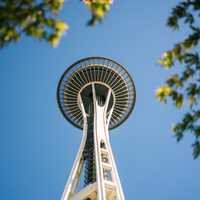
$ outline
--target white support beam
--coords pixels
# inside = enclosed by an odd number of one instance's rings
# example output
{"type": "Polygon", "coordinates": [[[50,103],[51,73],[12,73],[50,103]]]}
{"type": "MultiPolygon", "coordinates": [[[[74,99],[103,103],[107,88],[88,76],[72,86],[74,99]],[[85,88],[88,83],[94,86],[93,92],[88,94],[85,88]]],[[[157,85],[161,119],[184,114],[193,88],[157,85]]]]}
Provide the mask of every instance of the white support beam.
{"type": "Polygon", "coordinates": [[[96,191],[97,187],[96,183],[92,183],[94,184],[90,184],[84,188],[79,192],[77,193],[68,200],[81,200],[85,199],[91,195],[92,193],[96,191]]]}

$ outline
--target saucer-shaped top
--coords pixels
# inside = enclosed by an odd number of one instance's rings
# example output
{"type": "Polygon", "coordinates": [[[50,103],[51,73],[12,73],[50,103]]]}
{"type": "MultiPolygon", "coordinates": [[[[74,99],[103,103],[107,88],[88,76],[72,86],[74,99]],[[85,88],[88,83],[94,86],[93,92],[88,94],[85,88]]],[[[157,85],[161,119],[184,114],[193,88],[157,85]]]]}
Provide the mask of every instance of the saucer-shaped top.
{"type": "Polygon", "coordinates": [[[109,126],[109,129],[112,129],[118,126],[126,120],[132,111],[135,103],[136,96],[134,83],[128,72],[126,71],[124,67],[113,60],[101,57],[90,57],[78,61],[70,66],[64,73],[61,78],[58,85],[57,92],[57,98],[60,109],[66,119],[74,125],[79,128],[83,129],[83,120],[82,113],[78,105],[78,97],[81,92],[85,88],[92,83],[94,83],[96,87],[100,87],[101,84],[111,89],[113,97],[112,99],[112,103],[114,107],[109,126]]]}

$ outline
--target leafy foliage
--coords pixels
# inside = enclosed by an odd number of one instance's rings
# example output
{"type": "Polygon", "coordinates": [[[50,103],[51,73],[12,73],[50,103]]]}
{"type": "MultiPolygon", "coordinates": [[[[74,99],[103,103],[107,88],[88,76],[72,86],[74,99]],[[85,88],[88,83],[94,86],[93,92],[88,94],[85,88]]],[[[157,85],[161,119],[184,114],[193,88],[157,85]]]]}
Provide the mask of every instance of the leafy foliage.
{"type": "Polygon", "coordinates": [[[108,12],[113,1],[111,0],[83,0],[83,1],[89,9],[91,12],[92,16],[88,23],[88,25],[92,26],[96,24],[98,21],[101,22],[103,18],[104,17],[106,12],[108,12]]]}
{"type": "MultiPolygon", "coordinates": [[[[58,19],[58,15],[64,4],[64,0],[0,0],[0,48],[4,47],[10,43],[14,42],[19,41],[23,34],[42,40],[49,42],[52,46],[57,46],[62,36],[68,29],[68,24],[62,20],[58,19]]],[[[97,21],[101,21],[108,10],[112,2],[107,0],[85,0],[83,1],[90,10],[92,14],[92,18],[89,22],[89,25],[94,25],[97,21]]]]}
{"type": "Polygon", "coordinates": [[[166,81],[165,85],[157,89],[156,95],[159,101],[166,103],[168,99],[171,99],[174,104],[177,108],[185,107],[187,111],[180,122],[174,125],[173,130],[175,134],[177,141],[180,141],[184,136],[186,132],[191,132],[194,136],[194,143],[192,144],[193,152],[193,157],[196,159],[200,154],[200,88],[200,59],[198,51],[199,50],[200,32],[200,26],[199,22],[200,14],[200,0],[185,0],[180,2],[176,7],[172,9],[172,12],[168,19],[167,24],[170,28],[178,31],[182,26],[186,26],[190,30],[190,34],[182,41],[174,45],[174,47],[170,50],[165,52],[162,57],[157,62],[166,69],[172,69],[178,72],[169,77],[166,81]]]}
{"type": "Polygon", "coordinates": [[[8,44],[15,41],[19,41],[19,40],[24,32],[28,36],[48,41],[50,43],[54,46],[58,44],[60,39],[64,32],[68,29],[68,25],[64,21],[57,19],[56,14],[58,14],[64,3],[64,0],[46,0],[42,1],[30,0],[0,0],[0,47],[3,47],[8,44]]]}

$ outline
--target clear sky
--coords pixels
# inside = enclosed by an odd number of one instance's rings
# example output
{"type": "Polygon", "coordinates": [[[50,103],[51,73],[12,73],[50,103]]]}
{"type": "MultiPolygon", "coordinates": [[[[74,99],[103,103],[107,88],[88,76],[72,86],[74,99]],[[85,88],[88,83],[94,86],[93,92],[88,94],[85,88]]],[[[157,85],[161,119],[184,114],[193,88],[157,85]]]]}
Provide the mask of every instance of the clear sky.
{"type": "Polygon", "coordinates": [[[178,111],[171,105],[164,106],[155,100],[155,89],[162,84],[170,72],[165,71],[156,64],[156,60],[164,50],[171,48],[173,43],[182,39],[188,31],[184,30],[180,33],[176,33],[165,27],[166,19],[177,0],[170,0],[166,1],[160,0],[148,1],[116,0],[110,12],[103,23],[93,28],[85,26],[86,22],[89,18],[89,14],[84,6],[77,0],[68,0],[65,4],[62,14],[63,18],[68,20],[70,27],[69,33],[63,38],[58,48],[52,48],[44,42],[25,38],[17,45],[12,45],[0,51],[0,74],[1,98],[0,111],[1,115],[0,156],[0,199],[5,200],[59,200],[62,193],[80,143],[81,132],[65,120],[58,108],[56,100],[56,88],[61,75],[68,66],[79,59],[90,56],[104,56],[115,60],[124,65],[130,73],[135,82],[137,93],[137,100],[134,111],[127,121],[121,126],[111,132],[111,141],[125,195],[127,200],[179,200],[199,199],[200,193],[200,159],[195,161],[192,158],[192,150],[190,146],[193,138],[188,134],[181,143],[177,144],[170,127],[172,122],[177,122],[182,111],[178,111]]]}

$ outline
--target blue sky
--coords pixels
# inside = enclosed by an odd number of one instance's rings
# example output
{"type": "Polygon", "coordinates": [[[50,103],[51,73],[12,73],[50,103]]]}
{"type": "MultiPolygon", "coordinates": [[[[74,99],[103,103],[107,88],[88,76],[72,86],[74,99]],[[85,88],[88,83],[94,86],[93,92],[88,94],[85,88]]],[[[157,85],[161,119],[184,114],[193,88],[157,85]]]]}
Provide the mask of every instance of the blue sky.
{"type": "Polygon", "coordinates": [[[172,44],[182,39],[187,33],[187,29],[178,34],[165,27],[166,19],[171,9],[178,1],[173,0],[163,1],[159,0],[147,1],[116,0],[110,12],[103,23],[93,28],[85,26],[86,22],[89,18],[89,14],[84,6],[78,1],[66,1],[62,16],[70,25],[70,29],[57,48],[52,48],[46,43],[26,38],[16,45],[11,45],[0,52],[1,117],[0,154],[1,158],[0,173],[0,198],[4,200],[58,200],[62,193],[80,143],[81,132],[65,120],[58,108],[56,100],[56,88],[61,75],[68,66],[79,59],[90,56],[104,56],[115,60],[124,65],[130,73],[134,80],[137,92],[137,100],[134,111],[127,121],[121,126],[111,132],[111,141],[126,199],[130,200],[134,199],[141,200],[180,200],[198,199],[200,195],[200,175],[199,171],[200,165],[200,159],[195,161],[192,158],[192,150],[190,146],[193,138],[188,134],[181,143],[177,144],[170,128],[172,123],[178,121],[181,115],[182,111],[177,110],[171,105],[164,106],[155,100],[155,89],[163,83],[165,79],[171,72],[165,71],[157,65],[156,61],[163,51],[172,47],[172,44]]]}

